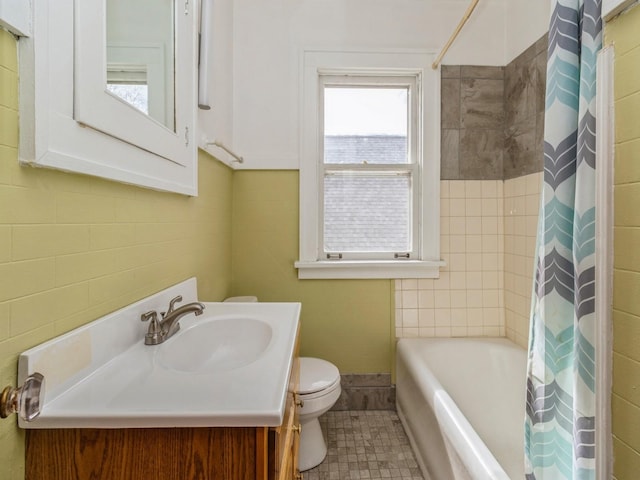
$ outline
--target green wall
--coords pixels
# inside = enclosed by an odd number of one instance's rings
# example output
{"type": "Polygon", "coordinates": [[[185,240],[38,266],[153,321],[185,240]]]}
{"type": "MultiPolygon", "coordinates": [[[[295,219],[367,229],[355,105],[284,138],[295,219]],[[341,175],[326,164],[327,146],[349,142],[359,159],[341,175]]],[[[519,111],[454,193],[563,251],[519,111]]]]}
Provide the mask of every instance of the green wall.
{"type": "MultiPolygon", "coordinates": [[[[16,384],[18,353],[192,276],[198,276],[199,297],[205,300],[220,300],[230,293],[231,261],[231,205],[232,171],[201,151],[199,158],[199,197],[195,198],[143,189],[90,177],[43,169],[20,167],[18,163],[18,85],[16,39],[0,28],[0,387],[16,384]]],[[[24,478],[24,431],[18,428],[14,417],[0,421],[0,480],[20,480],[24,478]]]]}
{"type": "Polygon", "coordinates": [[[294,262],[298,259],[299,219],[298,199],[299,195],[298,171],[235,171],[233,180],[232,249],[232,288],[234,295],[257,295],[261,301],[302,301],[301,355],[316,356],[332,361],[344,373],[391,372],[393,347],[392,280],[298,280],[294,262]]]}
{"type": "Polygon", "coordinates": [[[605,28],[605,43],[614,46],[615,57],[614,76],[615,139],[614,224],[614,283],[613,306],[613,367],[612,418],[614,464],[614,479],[619,480],[634,480],[640,477],[640,301],[640,211],[637,207],[640,203],[640,124],[638,120],[640,112],[640,7],[637,6],[608,23],[605,28]]]}

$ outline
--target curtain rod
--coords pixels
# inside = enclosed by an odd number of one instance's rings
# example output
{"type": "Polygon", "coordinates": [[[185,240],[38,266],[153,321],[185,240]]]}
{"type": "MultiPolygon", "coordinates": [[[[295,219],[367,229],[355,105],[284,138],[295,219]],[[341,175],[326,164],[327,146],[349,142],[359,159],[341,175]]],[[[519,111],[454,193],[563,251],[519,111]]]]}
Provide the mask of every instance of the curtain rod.
{"type": "Polygon", "coordinates": [[[480,0],[472,0],[463,17],[459,23],[457,27],[434,62],[433,62],[432,67],[435,71],[437,69],[442,59],[457,37],[465,24],[471,16],[479,1],[480,0]]]}

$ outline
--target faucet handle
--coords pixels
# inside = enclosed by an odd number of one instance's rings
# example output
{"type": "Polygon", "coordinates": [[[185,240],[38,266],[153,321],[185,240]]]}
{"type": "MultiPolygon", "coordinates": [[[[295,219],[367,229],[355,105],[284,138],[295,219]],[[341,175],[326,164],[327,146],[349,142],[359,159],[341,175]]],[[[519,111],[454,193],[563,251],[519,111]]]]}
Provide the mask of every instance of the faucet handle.
{"type": "Polygon", "coordinates": [[[149,311],[144,313],[143,313],[140,318],[142,322],[143,322],[151,320],[151,324],[156,323],[157,323],[157,312],[155,311],[149,311]]]}
{"type": "Polygon", "coordinates": [[[168,312],[162,312],[161,314],[163,318],[167,315],[171,313],[175,310],[175,304],[179,302],[182,302],[183,298],[181,295],[179,295],[170,300],[169,307],[167,311],[168,312]]]}
{"type": "Polygon", "coordinates": [[[161,329],[158,320],[158,316],[156,311],[150,311],[141,315],[141,321],[143,322],[150,321],[149,330],[148,328],[148,333],[151,334],[159,333],[161,329]]]}
{"type": "Polygon", "coordinates": [[[161,342],[162,332],[156,311],[149,311],[143,314],[142,314],[140,318],[142,322],[151,321],[146,335],[145,336],[145,344],[154,345],[161,342]]]}

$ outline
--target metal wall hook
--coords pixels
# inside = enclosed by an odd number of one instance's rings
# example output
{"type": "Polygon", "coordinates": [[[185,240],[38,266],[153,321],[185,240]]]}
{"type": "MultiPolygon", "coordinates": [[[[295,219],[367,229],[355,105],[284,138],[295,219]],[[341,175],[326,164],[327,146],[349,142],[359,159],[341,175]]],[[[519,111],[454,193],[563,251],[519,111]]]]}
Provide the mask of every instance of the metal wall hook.
{"type": "Polygon", "coordinates": [[[18,387],[14,387],[8,386],[4,388],[0,397],[0,418],[6,418],[11,414],[16,413],[24,420],[28,422],[35,420],[39,415],[44,402],[45,382],[44,376],[35,371],[32,375],[28,376],[22,386],[18,387]]]}
{"type": "Polygon", "coordinates": [[[229,155],[234,158],[234,161],[241,164],[244,163],[243,157],[237,154],[230,149],[222,143],[216,140],[209,141],[205,139],[204,144],[205,147],[211,145],[221,149],[229,155]]]}

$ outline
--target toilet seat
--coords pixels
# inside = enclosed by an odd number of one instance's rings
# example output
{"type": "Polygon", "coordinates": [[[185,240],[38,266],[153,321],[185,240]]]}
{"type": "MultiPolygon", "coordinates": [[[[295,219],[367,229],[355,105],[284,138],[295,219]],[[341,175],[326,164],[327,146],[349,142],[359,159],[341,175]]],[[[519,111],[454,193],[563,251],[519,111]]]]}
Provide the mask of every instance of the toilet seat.
{"type": "Polygon", "coordinates": [[[303,400],[310,400],[320,398],[324,396],[328,395],[335,391],[335,390],[340,388],[340,380],[339,378],[335,380],[333,384],[321,390],[314,392],[310,393],[306,393],[298,392],[298,396],[303,400]]]}
{"type": "Polygon", "coordinates": [[[298,391],[299,395],[311,395],[315,393],[319,393],[323,394],[334,389],[340,382],[340,373],[336,366],[329,362],[321,359],[308,357],[300,357],[300,383],[298,391]]]}

